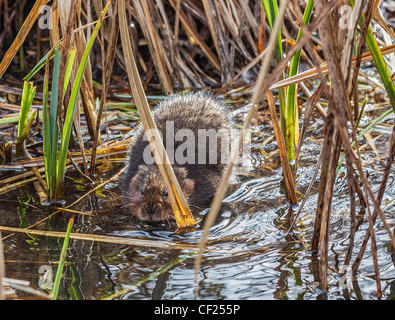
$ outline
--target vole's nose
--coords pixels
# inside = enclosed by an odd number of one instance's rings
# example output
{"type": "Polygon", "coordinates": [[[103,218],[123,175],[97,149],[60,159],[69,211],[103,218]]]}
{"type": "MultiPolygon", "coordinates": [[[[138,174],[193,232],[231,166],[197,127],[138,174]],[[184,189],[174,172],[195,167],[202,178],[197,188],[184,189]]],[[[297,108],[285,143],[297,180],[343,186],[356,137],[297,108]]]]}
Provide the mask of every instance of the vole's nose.
{"type": "Polygon", "coordinates": [[[151,204],[147,204],[145,210],[148,213],[146,214],[153,215],[156,213],[157,205],[154,203],[149,203],[151,204]]]}

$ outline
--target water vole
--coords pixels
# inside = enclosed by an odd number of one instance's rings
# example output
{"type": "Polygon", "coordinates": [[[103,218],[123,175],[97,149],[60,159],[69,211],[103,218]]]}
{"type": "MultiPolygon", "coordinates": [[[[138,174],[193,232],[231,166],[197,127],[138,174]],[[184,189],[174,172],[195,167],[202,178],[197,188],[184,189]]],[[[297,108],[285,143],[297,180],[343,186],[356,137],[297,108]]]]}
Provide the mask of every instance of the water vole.
{"type": "MultiPolygon", "coordinates": [[[[191,207],[195,206],[214,195],[224,169],[229,159],[230,147],[230,135],[232,123],[221,101],[205,93],[190,93],[183,95],[173,95],[157,105],[153,113],[154,120],[163,138],[163,142],[177,178],[187,200],[191,207]]],[[[141,123],[136,130],[130,147],[128,164],[123,183],[123,192],[126,209],[140,220],[149,221],[157,221],[174,219],[174,217],[165,186],[157,166],[154,162],[152,154],[141,123]]]]}

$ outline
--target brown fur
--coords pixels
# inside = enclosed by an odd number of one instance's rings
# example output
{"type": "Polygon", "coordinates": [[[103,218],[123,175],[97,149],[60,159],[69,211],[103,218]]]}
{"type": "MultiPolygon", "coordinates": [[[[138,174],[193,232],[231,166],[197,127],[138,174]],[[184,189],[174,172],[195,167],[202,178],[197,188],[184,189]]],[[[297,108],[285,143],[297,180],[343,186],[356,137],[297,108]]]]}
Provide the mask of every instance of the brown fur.
{"type": "MultiPolygon", "coordinates": [[[[146,165],[143,158],[144,149],[148,146],[148,142],[143,140],[144,131],[141,124],[137,129],[130,148],[128,166],[124,179],[123,190],[127,210],[141,220],[148,221],[157,221],[174,219],[174,215],[171,207],[161,175],[156,164],[146,165]]],[[[198,129],[213,129],[217,131],[221,129],[231,129],[232,124],[225,111],[221,102],[204,93],[177,95],[172,96],[159,104],[153,113],[154,119],[159,130],[163,136],[163,142],[166,148],[166,120],[174,121],[174,129],[176,133],[178,129],[190,129],[197,138],[198,129]]],[[[206,158],[209,159],[210,154],[214,152],[218,164],[173,164],[173,169],[188,202],[190,206],[195,206],[213,195],[220,180],[225,164],[220,163],[220,155],[216,150],[206,149],[206,158]]],[[[196,138],[195,147],[196,163],[199,145],[196,138]]],[[[175,141],[175,149],[184,142],[175,141]]]]}
{"type": "MultiPolygon", "coordinates": [[[[145,221],[156,221],[169,220],[174,218],[166,189],[157,166],[152,166],[140,165],[136,174],[130,182],[129,197],[127,203],[128,209],[139,219],[145,221]]],[[[187,173],[185,168],[174,168],[175,173],[185,196],[188,201],[194,190],[194,180],[187,178],[187,173]]]]}

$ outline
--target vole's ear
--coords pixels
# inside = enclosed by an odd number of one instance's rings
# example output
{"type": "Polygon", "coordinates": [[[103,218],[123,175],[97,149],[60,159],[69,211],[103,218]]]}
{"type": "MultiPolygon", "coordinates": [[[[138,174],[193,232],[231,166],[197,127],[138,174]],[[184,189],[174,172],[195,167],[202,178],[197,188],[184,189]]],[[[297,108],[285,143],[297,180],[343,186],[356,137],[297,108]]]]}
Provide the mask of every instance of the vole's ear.
{"type": "Polygon", "coordinates": [[[187,178],[187,172],[186,168],[180,167],[173,167],[174,172],[178,180],[182,180],[187,178]]]}
{"type": "Polygon", "coordinates": [[[174,170],[175,174],[177,178],[181,188],[186,195],[187,196],[193,193],[195,187],[195,183],[193,179],[187,178],[187,171],[185,168],[181,167],[175,167],[174,170]]]}
{"type": "Polygon", "coordinates": [[[181,187],[183,191],[187,196],[192,194],[194,190],[195,186],[195,184],[194,180],[188,178],[188,179],[183,180],[181,187]]]}
{"type": "Polygon", "coordinates": [[[146,182],[145,181],[149,171],[149,168],[145,165],[139,165],[136,174],[135,174],[130,182],[129,187],[130,191],[129,189],[130,196],[137,197],[142,195],[141,189],[142,190],[143,190],[145,186],[146,182]]]}

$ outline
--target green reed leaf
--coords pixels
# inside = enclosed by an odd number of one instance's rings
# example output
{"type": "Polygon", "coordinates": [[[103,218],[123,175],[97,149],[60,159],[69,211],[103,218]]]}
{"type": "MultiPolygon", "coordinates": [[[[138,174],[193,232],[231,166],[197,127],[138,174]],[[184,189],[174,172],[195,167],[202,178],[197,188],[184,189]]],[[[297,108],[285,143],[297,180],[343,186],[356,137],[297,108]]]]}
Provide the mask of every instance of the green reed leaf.
{"type": "Polygon", "coordinates": [[[60,285],[60,281],[62,277],[64,265],[64,262],[66,257],[67,251],[69,244],[70,235],[73,225],[74,221],[74,217],[70,218],[63,243],[62,250],[61,252],[58,266],[57,271],[54,282],[52,293],[52,297],[56,300],[58,296],[60,285]]]}
{"type": "Polygon", "coordinates": [[[110,0],[103,10],[102,15],[96,24],[85,50],[78,69],[73,86],[68,106],[63,129],[62,138],[59,154],[59,159],[56,176],[57,178],[57,192],[61,192],[60,191],[63,185],[64,179],[66,162],[67,158],[67,152],[69,144],[71,132],[73,124],[73,119],[77,103],[78,94],[79,92],[83,76],[91,49],[93,44],[96,37],[102,21],[110,5],[110,0]]]}
{"type": "Polygon", "coordinates": [[[55,56],[55,52],[56,51],[52,50],[45,55],[41,58],[41,59],[35,66],[35,67],[22,79],[26,81],[30,81],[33,76],[46,64],[46,61],[49,53],[51,53],[50,58],[51,59],[55,56]]]}
{"type": "Polygon", "coordinates": [[[21,155],[21,147],[25,139],[27,134],[26,130],[26,126],[28,121],[30,109],[31,107],[36,90],[36,87],[33,86],[33,82],[27,82],[25,81],[23,86],[20,112],[18,124],[17,139],[17,156],[21,155]]]}

